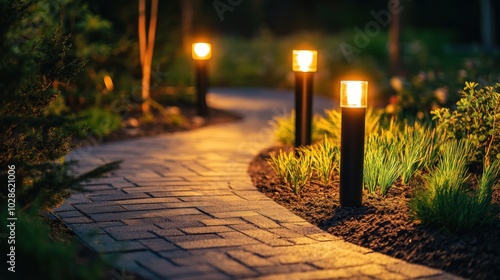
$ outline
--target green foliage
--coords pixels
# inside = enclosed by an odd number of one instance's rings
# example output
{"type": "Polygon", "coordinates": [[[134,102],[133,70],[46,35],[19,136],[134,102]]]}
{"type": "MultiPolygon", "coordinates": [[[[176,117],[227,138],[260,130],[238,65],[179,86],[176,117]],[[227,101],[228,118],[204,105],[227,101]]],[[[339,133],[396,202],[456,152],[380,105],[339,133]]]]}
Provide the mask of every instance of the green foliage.
{"type": "Polygon", "coordinates": [[[322,141],[313,145],[309,147],[301,147],[300,151],[303,153],[310,153],[312,169],[315,173],[317,178],[322,184],[327,185],[331,183],[335,171],[339,172],[340,151],[339,146],[334,144],[335,143],[325,136],[322,141]]]}
{"type": "Polygon", "coordinates": [[[386,195],[391,186],[400,175],[402,168],[398,152],[400,151],[400,145],[396,139],[398,139],[391,134],[386,132],[379,135],[378,133],[371,134],[368,138],[365,149],[365,154],[363,176],[364,185],[370,193],[375,193],[378,186],[379,187],[381,195],[386,195]]]}
{"type": "Polygon", "coordinates": [[[446,108],[439,109],[431,112],[445,131],[450,139],[466,139],[471,142],[474,148],[471,155],[473,162],[479,163],[484,159],[487,164],[496,158],[500,160],[500,95],[499,91],[500,85],[498,82],[495,86],[486,86],[478,90],[477,88],[478,84],[473,82],[466,82],[465,88],[461,92],[462,98],[457,102],[456,110],[452,111],[446,108]]]}
{"type": "Polygon", "coordinates": [[[121,127],[121,117],[116,113],[114,113],[108,110],[97,107],[93,107],[88,109],[87,109],[78,114],[78,118],[82,127],[87,127],[89,131],[84,131],[85,134],[90,133],[97,135],[104,136],[108,135],[113,132],[119,130],[121,127]]]}
{"type": "MultiPolygon", "coordinates": [[[[7,165],[15,165],[16,175],[16,197],[20,203],[19,207],[25,209],[31,206],[46,206],[68,193],[68,190],[77,188],[80,181],[88,179],[84,177],[65,175],[72,164],[67,163],[60,165],[56,162],[70,152],[72,139],[80,128],[75,122],[63,116],[46,115],[59,94],[55,85],[67,83],[84,66],[80,60],[67,58],[70,48],[67,36],[63,36],[56,27],[44,24],[31,26],[33,33],[27,33],[22,27],[28,27],[31,17],[38,21],[39,9],[47,9],[44,2],[35,3],[31,1],[12,1],[0,0],[0,8],[3,15],[0,19],[0,57],[0,128],[1,132],[0,137],[0,176],[6,180],[7,165]],[[37,38],[29,37],[37,34],[37,38]],[[69,182],[64,181],[71,178],[69,182]]],[[[0,196],[4,196],[7,190],[4,188],[0,190],[0,196]]],[[[116,169],[116,163],[110,166],[116,169]]]]}
{"type": "MultiPolygon", "coordinates": [[[[0,275],[0,279],[17,279],[21,280],[28,279],[45,279],[58,280],[75,279],[86,280],[103,279],[104,275],[104,262],[97,260],[89,261],[76,256],[77,246],[76,240],[61,242],[54,240],[51,235],[50,228],[41,217],[34,213],[30,213],[20,212],[16,224],[16,233],[15,256],[16,260],[15,273],[9,272],[3,263],[0,275]]],[[[7,207],[1,204],[0,215],[2,228],[6,228],[7,214],[7,207]]],[[[3,237],[0,245],[1,251],[6,253],[10,252],[10,246],[3,237]]]]}
{"type": "Polygon", "coordinates": [[[334,172],[339,170],[339,159],[340,155],[339,148],[331,139],[324,137],[322,141],[314,145],[301,147],[295,152],[283,152],[281,149],[278,155],[272,154],[270,158],[269,163],[275,171],[280,179],[297,194],[312,178],[316,178],[321,183],[326,185],[332,182],[334,172]]]}
{"type": "Polygon", "coordinates": [[[398,142],[402,144],[399,155],[402,167],[401,178],[403,184],[408,184],[410,180],[418,170],[429,168],[436,163],[440,144],[444,141],[444,134],[438,130],[432,129],[429,125],[425,125],[415,122],[412,126],[405,122],[405,125],[400,130],[398,142]]]}
{"type": "MultiPolygon", "coordinates": [[[[270,121],[271,125],[274,130],[274,135],[278,142],[288,145],[294,145],[295,141],[295,112],[293,109],[290,114],[286,114],[281,116],[276,116],[270,121]]],[[[320,131],[319,130],[317,124],[319,120],[319,117],[315,115],[312,121],[312,142],[316,142],[321,139],[320,131]]]]}
{"type": "Polygon", "coordinates": [[[286,185],[292,189],[295,194],[298,194],[305,185],[310,181],[312,174],[311,161],[312,161],[310,153],[306,151],[300,152],[298,156],[295,156],[294,152],[283,152],[281,149],[278,155],[272,154],[269,162],[271,166],[277,173],[279,177],[286,185]]]}
{"type": "Polygon", "coordinates": [[[452,231],[470,230],[492,222],[498,214],[491,202],[491,192],[494,185],[499,176],[498,159],[492,165],[485,168],[479,184],[480,190],[473,191],[472,180],[468,180],[470,176],[467,171],[467,166],[470,162],[469,154],[474,147],[468,140],[452,140],[443,144],[438,165],[426,177],[426,187],[415,192],[409,204],[411,216],[425,224],[452,231]]]}
{"type": "MultiPolygon", "coordinates": [[[[440,130],[432,129],[430,125],[416,121],[412,122],[394,117],[388,120],[382,111],[369,109],[366,115],[365,131],[367,136],[365,149],[364,184],[370,193],[374,193],[379,187],[381,195],[386,195],[390,188],[397,178],[401,177],[403,183],[408,183],[417,171],[433,166],[436,162],[438,148],[444,137],[440,130]]],[[[314,170],[319,181],[326,184],[330,182],[327,178],[331,178],[331,174],[338,166],[328,166],[327,163],[334,164],[338,159],[338,148],[340,144],[341,122],[341,113],[338,109],[325,110],[325,116],[315,116],[315,130],[314,138],[318,139],[318,135],[323,135],[324,140],[321,144],[310,147],[301,147],[300,151],[310,153],[314,170]],[[336,160],[328,160],[332,157],[336,160]]],[[[274,128],[275,136],[281,143],[293,145],[294,118],[293,111],[291,116],[275,117],[272,124],[274,128]]]]}
{"type": "Polygon", "coordinates": [[[479,183],[479,198],[481,203],[490,203],[491,201],[493,188],[497,185],[500,178],[500,160],[496,159],[489,165],[483,166],[483,171],[481,179],[479,183]]]}

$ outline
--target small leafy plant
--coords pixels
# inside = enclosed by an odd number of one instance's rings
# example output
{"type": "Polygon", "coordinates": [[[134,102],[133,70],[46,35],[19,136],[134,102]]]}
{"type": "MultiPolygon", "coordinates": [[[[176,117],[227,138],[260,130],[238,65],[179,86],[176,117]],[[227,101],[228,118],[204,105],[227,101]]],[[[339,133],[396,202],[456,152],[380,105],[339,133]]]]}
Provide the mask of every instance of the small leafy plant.
{"type": "Polygon", "coordinates": [[[446,108],[439,109],[431,112],[434,116],[433,119],[437,119],[440,125],[447,133],[449,139],[468,139],[473,146],[472,161],[475,163],[481,163],[484,158],[486,166],[495,158],[500,159],[500,84],[498,83],[494,86],[486,86],[477,90],[478,83],[472,82],[466,82],[464,88],[461,92],[462,97],[456,104],[456,110],[452,111],[446,108]]]}

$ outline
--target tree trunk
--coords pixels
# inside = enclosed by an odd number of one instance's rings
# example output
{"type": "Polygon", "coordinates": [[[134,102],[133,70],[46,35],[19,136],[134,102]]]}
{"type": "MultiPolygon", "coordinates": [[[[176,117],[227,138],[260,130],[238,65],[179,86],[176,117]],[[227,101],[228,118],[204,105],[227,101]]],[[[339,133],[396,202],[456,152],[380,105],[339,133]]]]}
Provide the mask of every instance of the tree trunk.
{"type": "Polygon", "coordinates": [[[491,0],[480,0],[481,16],[481,33],[483,49],[487,52],[492,52],[495,46],[494,39],[494,26],[493,9],[492,5],[491,0]]]}
{"type": "MultiPolygon", "coordinates": [[[[391,13],[391,20],[389,30],[389,47],[390,69],[391,75],[401,75],[400,48],[400,14],[402,13],[391,13]]],[[[398,3],[393,3],[392,5],[400,7],[400,0],[392,0],[398,3]]]]}
{"type": "Polygon", "coordinates": [[[148,30],[146,30],[146,5],[145,0],[139,0],[139,37],[140,57],[142,69],[142,96],[143,102],[141,108],[143,114],[151,112],[149,103],[150,93],[151,66],[152,62],[154,47],[156,29],[158,5],[158,0],[152,0],[151,11],[148,30]],[[146,35],[146,31],[148,31],[147,37],[146,35]]]}
{"type": "Polygon", "coordinates": [[[192,39],[193,11],[193,4],[194,6],[193,0],[181,0],[181,5],[182,23],[181,32],[183,47],[186,52],[186,53],[190,53],[191,49],[192,39]]]}

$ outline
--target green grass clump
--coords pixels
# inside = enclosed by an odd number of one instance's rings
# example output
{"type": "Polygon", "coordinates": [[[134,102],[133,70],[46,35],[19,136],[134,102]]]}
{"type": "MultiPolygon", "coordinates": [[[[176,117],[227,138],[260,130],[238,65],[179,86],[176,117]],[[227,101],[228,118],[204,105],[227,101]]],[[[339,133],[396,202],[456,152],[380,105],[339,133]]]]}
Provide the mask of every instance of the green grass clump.
{"type": "Polygon", "coordinates": [[[420,221],[424,224],[450,231],[467,231],[491,223],[499,213],[491,203],[491,192],[500,175],[499,161],[495,161],[490,165],[485,165],[482,175],[479,181],[479,190],[474,190],[467,167],[471,162],[470,154],[474,146],[468,141],[464,140],[452,140],[443,144],[440,156],[440,160],[437,165],[426,178],[426,187],[416,191],[409,204],[411,217],[420,221]]]}
{"type": "Polygon", "coordinates": [[[302,188],[314,178],[318,180],[321,184],[326,185],[331,184],[335,171],[338,171],[340,155],[339,147],[330,139],[325,136],[322,141],[315,144],[298,148],[296,152],[284,152],[281,150],[277,155],[271,153],[269,163],[275,171],[280,179],[298,195],[302,188]]]}
{"type": "Polygon", "coordinates": [[[327,185],[331,183],[333,178],[334,172],[339,170],[340,152],[339,146],[335,145],[333,141],[324,136],[323,140],[316,144],[309,147],[305,147],[301,148],[301,153],[309,153],[311,158],[312,170],[314,171],[317,178],[320,183],[327,185]]]}
{"type": "Polygon", "coordinates": [[[269,162],[271,166],[277,173],[279,177],[286,185],[292,189],[295,194],[298,194],[301,190],[310,180],[312,176],[312,165],[311,154],[307,152],[300,152],[297,157],[294,152],[283,152],[281,149],[278,155],[272,154],[269,162]]]}
{"type": "MultiPolygon", "coordinates": [[[[292,110],[290,114],[285,114],[278,116],[274,116],[270,123],[274,131],[274,136],[278,142],[287,145],[295,145],[295,110],[292,110]]],[[[317,123],[320,119],[318,115],[314,115],[312,121],[311,127],[312,133],[312,143],[319,141],[321,138],[321,134],[318,128],[317,123]]]]}
{"type": "Polygon", "coordinates": [[[395,145],[399,142],[396,141],[397,138],[390,133],[375,134],[377,133],[369,135],[365,151],[365,160],[363,174],[364,187],[371,193],[375,193],[379,186],[381,195],[386,195],[392,185],[401,174],[402,166],[400,162],[399,155],[400,145],[395,145]]]}

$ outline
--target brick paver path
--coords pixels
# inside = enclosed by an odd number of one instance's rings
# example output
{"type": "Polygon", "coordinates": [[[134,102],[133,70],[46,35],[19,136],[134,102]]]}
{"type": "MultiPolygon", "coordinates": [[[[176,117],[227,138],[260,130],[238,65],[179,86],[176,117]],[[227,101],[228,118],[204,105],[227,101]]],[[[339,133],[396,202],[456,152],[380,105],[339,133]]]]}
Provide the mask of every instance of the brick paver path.
{"type": "MultiPolygon", "coordinates": [[[[272,116],[293,106],[293,95],[273,91],[245,90],[218,90],[216,94],[211,94],[209,101],[218,107],[239,110],[245,117],[244,121],[209,127],[193,131],[105,144],[73,152],[69,158],[80,160],[82,171],[113,160],[123,159],[122,168],[107,178],[94,181],[85,188],[92,192],[72,195],[55,213],[88,245],[114,262],[117,268],[128,270],[148,279],[338,279],[398,279],[421,278],[451,279],[455,277],[441,271],[407,263],[343,241],[317,228],[271,200],[256,190],[247,174],[248,163],[258,151],[272,144],[272,137],[267,122],[272,116]]],[[[316,98],[318,109],[332,106],[331,101],[316,98]]]]}

